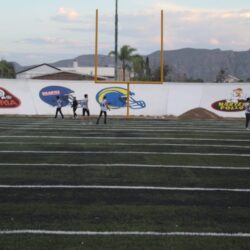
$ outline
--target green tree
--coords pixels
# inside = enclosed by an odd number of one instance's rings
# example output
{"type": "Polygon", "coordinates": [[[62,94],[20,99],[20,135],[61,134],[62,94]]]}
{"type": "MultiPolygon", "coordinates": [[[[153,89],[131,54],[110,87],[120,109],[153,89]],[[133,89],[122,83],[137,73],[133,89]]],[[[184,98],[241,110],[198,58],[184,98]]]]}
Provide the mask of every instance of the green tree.
{"type": "Polygon", "coordinates": [[[216,81],[217,83],[221,83],[225,82],[226,78],[226,70],[223,68],[221,68],[217,74],[216,77],[216,81]]]}
{"type": "Polygon", "coordinates": [[[0,63],[0,78],[13,78],[17,77],[15,75],[15,70],[13,64],[8,62],[4,60],[1,60],[0,63]]]}
{"type": "Polygon", "coordinates": [[[186,81],[187,82],[199,83],[203,83],[204,81],[204,80],[200,78],[194,79],[191,77],[192,78],[187,78],[186,81]]]}
{"type": "Polygon", "coordinates": [[[145,73],[145,65],[146,65],[143,57],[139,55],[134,55],[136,56],[133,56],[131,60],[132,62],[133,69],[134,75],[134,80],[143,80],[145,73]]]}
{"type": "Polygon", "coordinates": [[[145,66],[146,80],[151,80],[152,79],[151,70],[150,66],[149,59],[147,56],[146,59],[145,66]]]}
{"type": "MultiPolygon", "coordinates": [[[[124,82],[125,80],[126,69],[130,70],[131,68],[132,59],[136,56],[139,56],[134,54],[134,52],[138,49],[133,48],[128,45],[125,45],[121,47],[119,52],[118,53],[118,57],[121,62],[122,62],[123,80],[124,82]]],[[[111,55],[115,55],[115,53],[116,52],[112,51],[108,54],[111,55]]]]}
{"type": "MultiPolygon", "coordinates": [[[[161,68],[159,67],[154,71],[153,76],[152,76],[154,81],[160,81],[161,79],[161,68]]],[[[167,81],[167,77],[168,77],[170,73],[170,69],[169,65],[164,65],[164,81],[167,81]]]]}

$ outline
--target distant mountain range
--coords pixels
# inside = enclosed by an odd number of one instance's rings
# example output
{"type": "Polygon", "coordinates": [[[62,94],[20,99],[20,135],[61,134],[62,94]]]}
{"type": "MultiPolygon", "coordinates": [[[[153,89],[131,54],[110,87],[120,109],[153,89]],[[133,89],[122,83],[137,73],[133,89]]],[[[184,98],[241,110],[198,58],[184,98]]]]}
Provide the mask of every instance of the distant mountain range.
{"type": "MultiPolygon", "coordinates": [[[[204,49],[198,49],[186,48],[182,49],[169,51],[164,52],[165,63],[169,66],[170,70],[169,76],[170,80],[179,80],[183,77],[195,79],[201,79],[207,82],[215,82],[216,76],[221,69],[225,70],[225,72],[243,80],[250,78],[250,50],[241,52],[229,51],[223,51],[219,49],[212,50],[204,49]]],[[[63,60],[50,64],[56,67],[72,67],[74,61],[77,61],[79,66],[94,66],[94,55],[82,55],[72,59],[63,60]]],[[[160,62],[160,52],[158,51],[148,55],[150,66],[152,71],[158,69],[160,62]]],[[[104,55],[99,55],[99,66],[105,67],[106,66],[114,66],[114,58],[104,55]]],[[[14,62],[14,66],[17,72],[26,68],[14,62]]]]}

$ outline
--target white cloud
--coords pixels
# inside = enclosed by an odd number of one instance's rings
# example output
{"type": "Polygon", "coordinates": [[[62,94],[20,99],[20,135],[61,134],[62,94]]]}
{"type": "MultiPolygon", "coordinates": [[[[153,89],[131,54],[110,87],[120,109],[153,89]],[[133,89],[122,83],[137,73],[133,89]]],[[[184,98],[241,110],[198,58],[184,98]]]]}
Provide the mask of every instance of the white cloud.
{"type": "MultiPolygon", "coordinates": [[[[160,10],[164,8],[165,24],[164,30],[165,36],[165,50],[177,49],[186,47],[214,49],[214,48],[238,50],[248,50],[250,38],[249,26],[250,22],[250,9],[234,10],[220,10],[196,9],[185,6],[175,5],[168,0],[164,0],[139,11],[127,12],[120,10],[119,15],[119,45],[128,44],[138,49],[138,53],[147,54],[160,49],[160,10]]],[[[52,19],[58,21],[67,22],[67,25],[62,25],[61,29],[53,24],[49,33],[46,28],[44,32],[37,35],[33,34],[33,38],[27,38],[19,41],[14,47],[18,47],[19,51],[33,51],[41,53],[44,51],[53,53],[86,54],[94,52],[95,19],[94,15],[81,16],[79,10],[61,7],[52,19]],[[45,34],[54,34],[48,36],[45,34]]],[[[110,14],[100,13],[99,34],[99,53],[107,53],[114,48],[114,16],[110,14]]]]}
{"type": "MultiPolygon", "coordinates": [[[[185,47],[204,48],[215,48],[239,50],[249,50],[249,45],[250,35],[248,31],[248,23],[250,20],[250,10],[230,11],[195,9],[183,6],[171,4],[168,0],[154,4],[151,8],[144,10],[132,12],[119,12],[119,45],[128,44],[137,48],[140,53],[149,53],[160,49],[160,10],[165,9],[165,49],[176,49],[185,47]]],[[[50,46],[56,49],[58,46],[68,48],[72,45],[72,49],[83,47],[82,43],[87,43],[89,49],[92,42],[94,48],[95,16],[86,16],[81,21],[81,26],[75,24],[80,21],[80,15],[77,11],[60,7],[55,18],[53,19],[72,23],[71,25],[62,29],[65,31],[72,32],[71,39],[65,37],[65,32],[63,38],[54,38],[48,37],[28,39],[22,41],[26,43],[50,46]],[[77,40],[80,36],[76,34],[82,33],[81,37],[86,36],[81,40],[77,40]]],[[[114,17],[109,14],[102,14],[99,18],[99,48],[101,52],[109,51],[114,45],[114,17]]]]}
{"type": "Polygon", "coordinates": [[[248,50],[249,48],[250,33],[248,32],[250,19],[250,10],[238,10],[234,11],[230,10],[220,10],[196,9],[172,4],[168,1],[153,4],[152,8],[147,8],[147,10],[128,14],[128,15],[120,20],[123,21],[120,37],[129,36],[133,41],[137,41],[137,47],[142,46],[142,43],[147,44],[148,49],[154,50],[157,49],[157,40],[159,44],[159,24],[160,10],[165,9],[165,49],[174,49],[186,47],[203,48],[216,48],[238,50],[248,50]]]}
{"type": "Polygon", "coordinates": [[[210,38],[212,39],[209,39],[209,43],[212,45],[213,45],[217,46],[221,44],[221,43],[218,39],[214,38],[210,38]]]}
{"type": "Polygon", "coordinates": [[[44,46],[56,48],[61,47],[67,47],[71,46],[78,47],[83,47],[82,42],[77,39],[69,39],[54,37],[38,37],[36,38],[29,38],[18,41],[17,43],[24,44],[28,45],[28,44],[36,46],[44,46]]]}
{"type": "Polygon", "coordinates": [[[57,12],[57,13],[53,18],[52,16],[52,20],[64,22],[78,22],[80,17],[80,16],[79,12],[75,11],[75,10],[62,7],[60,7],[57,12]]]}

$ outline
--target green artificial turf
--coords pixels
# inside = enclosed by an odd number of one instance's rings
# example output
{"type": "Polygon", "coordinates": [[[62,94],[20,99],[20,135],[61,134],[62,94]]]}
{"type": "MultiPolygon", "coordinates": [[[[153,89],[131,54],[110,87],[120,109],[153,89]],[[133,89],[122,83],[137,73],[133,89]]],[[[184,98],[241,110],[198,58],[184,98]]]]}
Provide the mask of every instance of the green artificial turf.
{"type": "MultiPolygon", "coordinates": [[[[96,126],[93,117],[90,121],[81,120],[25,117],[7,117],[1,116],[0,121],[0,185],[91,185],[153,186],[176,187],[233,188],[250,189],[250,170],[239,167],[249,168],[250,133],[244,129],[244,120],[191,121],[136,119],[126,120],[109,118],[109,124],[96,126]],[[233,167],[237,169],[191,169],[184,166],[214,166],[233,167]],[[156,165],[178,165],[178,168],[166,168],[152,167],[156,165]],[[121,164],[118,166],[110,166],[104,164],[121,164]],[[140,166],[130,166],[126,164],[139,164],[140,166]],[[153,165],[148,168],[142,164],[153,165]],[[80,166],[71,164],[86,164],[80,166]],[[48,165],[36,165],[40,163],[48,165]]],[[[37,230],[128,231],[189,232],[250,233],[250,192],[194,191],[124,190],[96,189],[0,189],[0,230],[31,229],[37,230]]],[[[84,236],[0,235],[0,249],[7,250],[49,250],[68,250],[89,249],[93,250],[158,249],[187,250],[191,249],[214,250],[241,250],[250,248],[250,238],[187,237],[117,236],[84,236]]]]}
{"type": "Polygon", "coordinates": [[[250,239],[232,238],[220,238],[198,237],[188,238],[190,237],[136,237],[132,236],[128,237],[122,236],[104,236],[106,237],[99,236],[91,237],[75,236],[71,237],[67,236],[27,236],[23,235],[21,236],[10,236],[0,237],[0,247],[5,250],[14,250],[18,249],[33,250],[84,250],[109,250],[114,249],[125,250],[129,249],[138,250],[187,250],[213,250],[217,249],[222,250],[248,250],[250,247],[250,239]]]}

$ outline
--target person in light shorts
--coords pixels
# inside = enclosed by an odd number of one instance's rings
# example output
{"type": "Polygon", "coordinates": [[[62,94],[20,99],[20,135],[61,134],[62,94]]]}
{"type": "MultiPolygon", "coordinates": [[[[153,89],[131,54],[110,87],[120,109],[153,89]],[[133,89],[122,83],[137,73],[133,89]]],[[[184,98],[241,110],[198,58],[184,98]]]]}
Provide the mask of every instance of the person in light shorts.
{"type": "Polygon", "coordinates": [[[111,110],[110,109],[108,105],[108,102],[106,98],[106,95],[105,97],[104,95],[103,100],[100,105],[101,110],[100,113],[100,114],[97,120],[96,124],[99,124],[99,121],[103,114],[104,114],[104,124],[108,123],[107,122],[107,110],[111,110]]]}
{"type": "Polygon", "coordinates": [[[82,114],[84,117],[86,112],[87,116],[90,116],[90,112],[88,106],[88,95],[86,94],[85,93],[84,98],[82,101],[82,114]]]}
{"type": "Polygon", "coordinates": [[[56,99],[57,107],[55,117],[56,120],[58,113],[59,112],[63,120],[64,118],[64,116],[61,109],[63,105],[63,101],[61,100],[59,96],[57,96],[56,99]]]}

